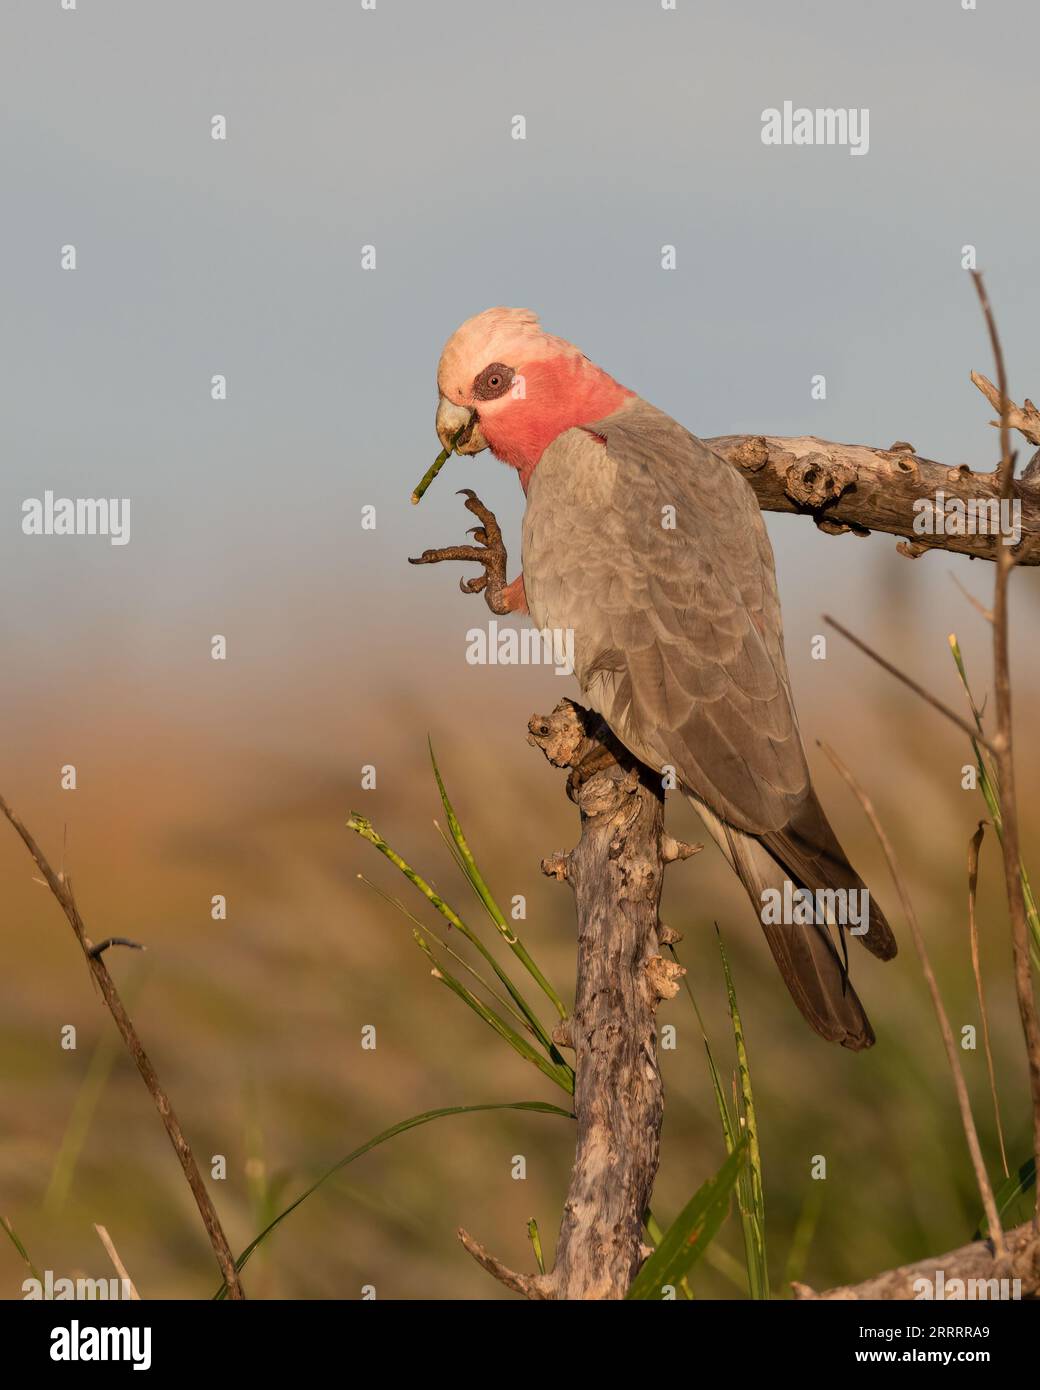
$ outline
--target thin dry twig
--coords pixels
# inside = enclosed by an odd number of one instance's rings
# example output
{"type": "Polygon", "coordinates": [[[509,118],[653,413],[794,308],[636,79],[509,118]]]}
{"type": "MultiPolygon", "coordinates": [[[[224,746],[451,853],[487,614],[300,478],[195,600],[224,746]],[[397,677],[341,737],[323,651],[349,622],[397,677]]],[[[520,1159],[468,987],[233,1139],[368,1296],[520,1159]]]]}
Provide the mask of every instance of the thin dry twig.
{"type": "Polygon", "coordinates": [[[530,1299],[547,1299],[550,1295],[544,1290],[547,1283],[546,1276],[521,1274],[510,1269],[467,1232],[463,1228],[459,1228],[457,1234],[463,1246],[482,1268],[505,1286],[530,1299]]]}
{"type": "Polygon", "coordinates": [[[143,951],[147,949],[144,945],[123,937],[109,937],[91,948],[91,956],[95,958],[99,957],[107,950],[113,946],[121,946],[143,951]]]}
{"type": "Polygon", "coordinates": [[[966,733],[991,751],[995,751],[993,743],[982,733],[981,729],[974,727],[910,677],[878,653],[831,616],[824,614],[823,621],[832,627],[884,669],[898,679],[966,733]]]}
{"type": "MultiPolygon", "coordinates": [[[[971,381],[979,389],[999,415],[998,420],[989,422],[999,429],[1005,417],[1008,427],[1019,431],[1031,444],[1040,445],[1040,412],[1027,397],[1022,408],[1009,400],[1005,390],[999,389],[983,374],[971,371],[971,381]]],[[[977,276],[977,286],[982,276],[977,276]]]]}
{"type": "Polygon", "coordinates": [[[1006,1177],[1010,1176],[1000,1113],[995,1071],[991,1048],[987,1012],[982,981],[976,914],[977,890],[980,849],[985,832],[986,820],[980,820],[968,847],[968,913],[971,956],[979,1006],[985,1054],[1003,1170],[1006,1177]]]}
{"type": "Polygon", "coordinates": [[[830,746],[821,741],[820,746],[859,801],[880,842],[901,901],[932,1000],[953,1078],[962,1122],[996,1258],[1004,1258],[1007,1253],[1003,1232],[993,1192],[986,1169],[971,1109],[970,1101],[953,1034],[914,908],[897,862],[893,847],[879,820],[872,802],[851,772],[830,746]]]}
{"type": "Polygon", "coordinates": [[[133,1281],[130,1277],[106,1228],[102,1225],[95,1223],[95,1229],[119,1277],[129,1290],[131,1300],[140,1301],[140,1295],[133,1281]]]}
{"type": "MultiPolygon", "coordinates": [[[[1032,1104],[1034,1158],[1040,1174],[1040,1029],[1030,967],[1025,901],[1020,869],[1021,859],[1013,751],[1008,608],[1008,581],[1016,560],[1008,546],[999,546],[997,558],[993,608],[994,672],[996,730],[993,751],[997,766],[1005,878],[1011,924],[1016,994],[1026,1047],[1032,1104]]],[[[1011,411],[1002,346],[984,283],[979,272],[971,272],[988,330],[996,365],[1000,408],[1000,443],[999,486],[1001,499],[1012,499],[1014,460],[1010,445],[1011,411]]],[[[1040,1181],[1036,1183],[1034,1230],[1040,1235],[1040,1181]]]]}
{"type": "Polygon", "coordinates": [[[32,835],[0,795],[0,809],[19,835],[70,923],[101,994],[155,1104],[193,1194],[231,1299],[243,1299],[244,1295],[229,1244],[190,1147],[156,1071],[144,1049],[102,956],[96,953],[79,912],[68,876],[56,874],[32,835]]]}
{"type": "Polygon", "coordinates": [[[950,577],[965,598],[987,622],[992,624],[993,620],[993,613],[983,605],[981,601],[968,591],[955,574],[951,570],[950,577]]]}

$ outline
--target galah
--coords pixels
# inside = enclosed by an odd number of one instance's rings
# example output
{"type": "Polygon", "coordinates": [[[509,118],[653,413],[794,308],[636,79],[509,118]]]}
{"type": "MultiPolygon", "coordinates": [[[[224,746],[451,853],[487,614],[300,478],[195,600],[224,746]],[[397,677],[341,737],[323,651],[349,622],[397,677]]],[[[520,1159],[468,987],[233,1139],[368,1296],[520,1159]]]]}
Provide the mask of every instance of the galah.
{"type": "Polygon", "coordinates": [[[450,337],[439,360],[436,429],[443,445],[469,455],[487,449],[517,472],[527,499],[522,531],[522,575],[505,584],[505,554],[495,521],[470,492],[466,504],[481,520],[476,546],[424,552],[420,564],[446,558],[482,560],[487,574],[461,584],[468,592],[483,592],[493,612],[527,611],[538,628],[573,631],[574,668],[586,704],[603,718],[620,743],[649,768],[673,774],[749,894],[779,969],[799,1009],[819,1035],[857,1051],[873,1044],[874,1034],[834,941],[834,914],[814,905],[842,900],[815,896],[813,912],[791,912],[791,902],[827,889],[853,891],[868,908],[858,937],[876,957],[890,959],[898,949],[890,927],[842,850],[813,789],[798,726],[786,662],[772,548],[753,490],[737,469],[667,415],[618,382],[570,343],[545,332],[530,310],[497,307],[470,318],[450,337]],[[780,900],[788,911],[766,909],[780,900]]]}

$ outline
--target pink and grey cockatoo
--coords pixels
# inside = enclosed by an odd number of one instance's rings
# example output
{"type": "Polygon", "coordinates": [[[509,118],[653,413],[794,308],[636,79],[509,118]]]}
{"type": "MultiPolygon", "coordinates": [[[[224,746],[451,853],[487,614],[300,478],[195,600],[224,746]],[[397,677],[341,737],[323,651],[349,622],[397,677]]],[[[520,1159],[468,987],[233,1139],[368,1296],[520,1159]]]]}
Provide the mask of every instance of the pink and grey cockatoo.
{"type": "MultiPolygon", "coordinates": [[[[853,889],[869,902],[869,928],[859,937],[874,955],[887,960],[896,954],[895,938],[833,833],[811,784],[789,683],[771,544],[754,493],[739,471],[675,421],[614,380],[570,343],[544,332],[532,311],[498,307],[469,318],[448,340],[439,362],[436,428],[443,445],[471,455],[486,449],[517,471],[526,496],[521,577],[505,585],[504,551],[484,576],[461,587],[484,594],[493,611],[527,610],[538,628],[573,630],[575,671],[586,704],[602,717],[621,744],[652,770],[670,769],[750,895],[779,969],[798,1007],[818,1034],[857,1051],[873,1044],[874,1034],[823,916],[804,922],[775,921],[763,908],[766,891],[775,888],[790,903],[794,890],[853,889]]],[[[490,516],[470,493],[467,504],[486,524],[476,537],[487,544],[490,516]]],[[[473,548],[458,547],[421,558],[480,558],[473,548]]]]}

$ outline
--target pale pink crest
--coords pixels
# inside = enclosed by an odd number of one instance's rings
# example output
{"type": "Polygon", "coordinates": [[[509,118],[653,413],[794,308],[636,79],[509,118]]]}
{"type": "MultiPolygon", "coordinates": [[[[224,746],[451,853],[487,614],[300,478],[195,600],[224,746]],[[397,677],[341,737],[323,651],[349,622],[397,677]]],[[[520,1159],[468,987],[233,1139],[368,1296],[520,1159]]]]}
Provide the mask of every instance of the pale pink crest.
{"type": "Polygon", "coordinates": [[[476,412],[482,433],[493,454],[518,470],[524,490],[545,448],[565,430],[601,419],[635,399],[635,395],[594,364],[574,345],[542,330],[537,315],[529,309],[493,307],[469,319],[452,335],[442,353],[437,377],[440,394],[458,405],[467,405],[476,412]],[[494,399],[474,398],[473,381],[491,364],[501,364],[518,374],[512,388],[494,399]]]}
{"type": "Polygon", "coordinates": [[[582,357],[581,351],[568,342],[547,333],[542,329],[537,315],[530,309],[498,306],[486,310],[468,319],[456,330],[443,349],[438,370],[438,386],[441,394],[458,403],[468,400],[473,380],[486,366],[496,361],[516,367],[559,356],[582,357]]]}

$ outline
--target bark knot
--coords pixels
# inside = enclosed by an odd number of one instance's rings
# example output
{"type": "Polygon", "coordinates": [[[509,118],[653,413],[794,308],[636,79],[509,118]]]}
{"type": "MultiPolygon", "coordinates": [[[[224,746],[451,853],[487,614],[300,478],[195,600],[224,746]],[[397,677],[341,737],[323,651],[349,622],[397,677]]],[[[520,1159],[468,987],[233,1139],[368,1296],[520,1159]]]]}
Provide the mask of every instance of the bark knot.
{"type": "Polygon", "coordinates": [[[746,436],[733,448],[729,455],[730,461],[740,467],[752,472],[756,472],[763,468],[769,461],[769,448],[764,436],[746,436]]]}
{"type": "Polygon", "coordinates": [[[783,480],[784,491],[790,499],[801,506],[815,510],[839,499],[846,490],[855,484],[857,477],[857,470],[849,464],[831,459],[819,452],[813,452],[795,459],[787,468],[783,480]]]}
{"type": "Polygon", "coordinates": [[[667,960],[659,955],[654,955],[645,962],[645,970],[652,990],[656,998],[662,1000],[674,998],[679,991],[680,981],[687,971],[676,962],[667,960]]]}

